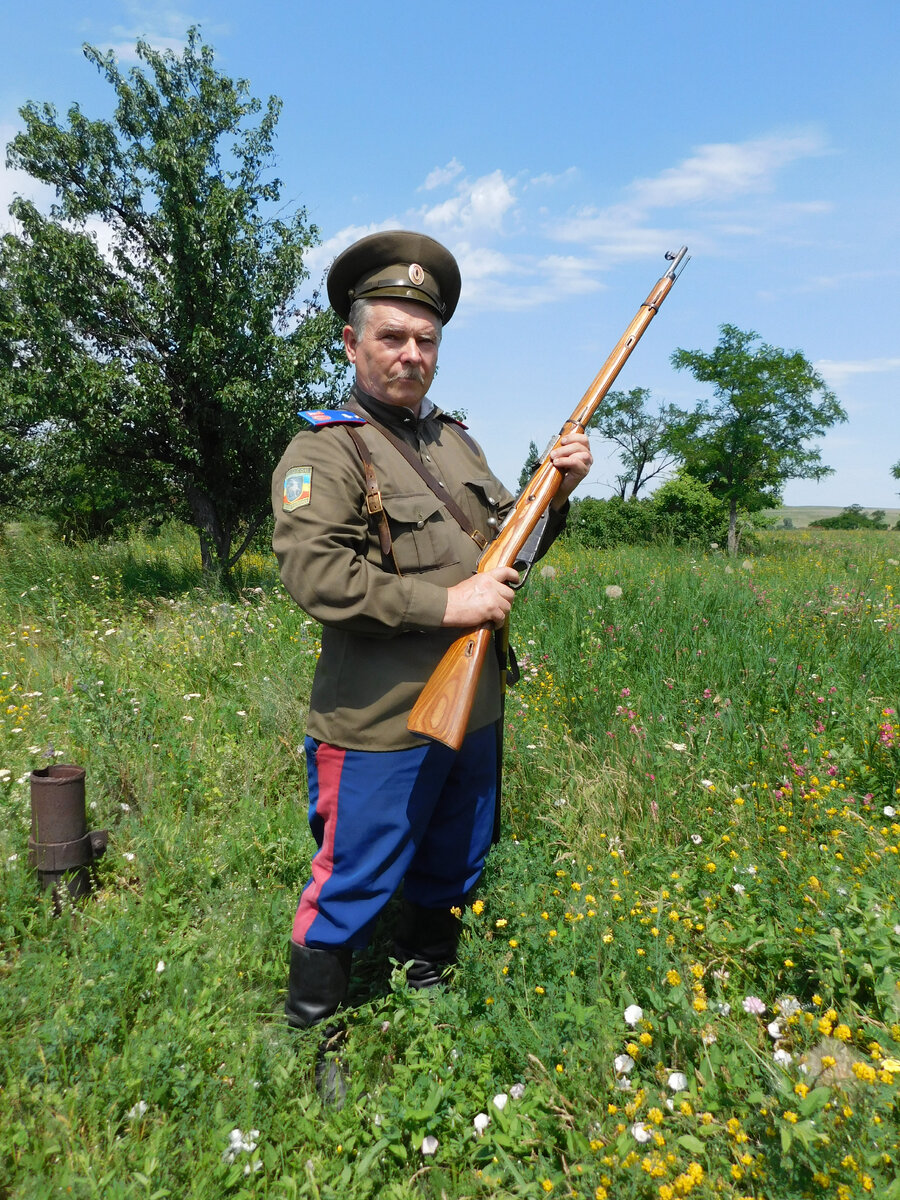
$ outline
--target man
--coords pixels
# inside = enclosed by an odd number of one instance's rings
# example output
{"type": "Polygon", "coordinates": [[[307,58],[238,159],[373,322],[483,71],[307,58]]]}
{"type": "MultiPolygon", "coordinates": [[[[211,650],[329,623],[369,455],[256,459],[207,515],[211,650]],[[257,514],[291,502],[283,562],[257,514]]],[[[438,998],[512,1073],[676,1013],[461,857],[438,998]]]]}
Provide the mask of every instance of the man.
{"type": "MultiPolygon", "coordinates": [[[[404,897],[396,950],[413,987],[433,987],[455,960],[459,921],[454,915],[478,881],[492,837],[496,796],[496,723],[500,714],[499,670],[493,661],[484,668],[465,741],[459,752],[409,733],[406,722],[413,704],[444,652],[465,628],[501,627],[510,611],[517,574],[510,567],[474,574],[479,554],[513,502],[460,422],[441,412],[427,396],[436,368],[442,330],[453,314],[460,292],[459,269],[449,250],[422,234],[392,231],[365,237],[338,255],[328,275],[331,306],[345,319],[344,347],[357,379],[346,411],[302,414],[308,426],[293,439],[273,476],[274,545],[286,590],[323,626],[322,649],[313,684],[306,740],[311,829],[318,846],[294,921],[286,1014],[291,1024],[302,1028],[326,1019],[339,1007],[347,992],[352,951],[367,945],[377,916],[403,881],[404,897]]],[[[546,545],[562,526],[569,495],[592,464],[587,437],[572,434],[553,457],[562,475],[546,545]]]]}

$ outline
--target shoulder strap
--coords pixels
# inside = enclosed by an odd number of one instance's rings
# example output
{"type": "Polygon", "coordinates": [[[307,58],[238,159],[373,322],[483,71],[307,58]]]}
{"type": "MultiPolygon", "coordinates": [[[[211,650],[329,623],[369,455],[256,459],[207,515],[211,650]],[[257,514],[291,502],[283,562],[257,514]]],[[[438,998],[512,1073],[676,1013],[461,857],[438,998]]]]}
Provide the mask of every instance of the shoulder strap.
{"type": "Polygon", "coordinates": [[[369,514],[377,520],[381,550],[385,557],[390,556],[398,575],[402,574],[396,561],[388,522],[384,510],[377,478],[368,448],[357,430],[348,423],[345,427],[363,464],[366,484],[366,503],[369,514]]]}
{"type": "Polygon", "coordinates": [[[484,550],[488,543],[487,538],[474,526],[469,518],[452,497],[446,487],[427,470],[412,449],[401,439],[369,415],[366,422],[383,435],[386,439],[404,458],[430,489],[441,501],[462,530],[475,541],[480,550],[484,550]]]}

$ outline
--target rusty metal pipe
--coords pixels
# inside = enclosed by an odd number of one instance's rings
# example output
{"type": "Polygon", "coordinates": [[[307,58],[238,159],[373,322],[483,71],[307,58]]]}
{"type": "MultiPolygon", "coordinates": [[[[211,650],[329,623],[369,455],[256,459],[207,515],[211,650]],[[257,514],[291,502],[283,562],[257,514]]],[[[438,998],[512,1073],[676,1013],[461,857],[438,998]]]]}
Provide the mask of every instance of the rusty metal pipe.
{"type": "Polygon", "coordinates": [[[89,894],[93,886],[92,864],[106,851],[108,831],[89,831],[87,827],[85,800],[85,769],[71,764],[56,764],[33,771],[30,777],[31,799],[31,834],[29,838],[29,865],[37,870],[41,890],[52,888],[58,903],[60,885],[64,885],[71,899],[78,899],[89,894]]]}

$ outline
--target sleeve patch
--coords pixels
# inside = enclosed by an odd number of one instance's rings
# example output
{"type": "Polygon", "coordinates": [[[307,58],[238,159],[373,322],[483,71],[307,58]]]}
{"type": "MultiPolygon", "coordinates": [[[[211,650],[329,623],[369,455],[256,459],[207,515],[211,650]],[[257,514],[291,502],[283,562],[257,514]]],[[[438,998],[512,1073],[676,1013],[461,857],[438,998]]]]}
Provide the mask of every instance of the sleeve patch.
{"type": "Polygon", "coordinates": [[[338,424],[364,424],[366,419],[349,410],[301,410],[297,415],[312,427],[317,428],[338,424]]]}
{"type": "Polygon", "coordinates": [[[291,512],[298,508],[309,504],[311,497],[311,486],[312,466],[307,466],[291,467],[285,474],[283,489],[283,511],[291,512]]]}

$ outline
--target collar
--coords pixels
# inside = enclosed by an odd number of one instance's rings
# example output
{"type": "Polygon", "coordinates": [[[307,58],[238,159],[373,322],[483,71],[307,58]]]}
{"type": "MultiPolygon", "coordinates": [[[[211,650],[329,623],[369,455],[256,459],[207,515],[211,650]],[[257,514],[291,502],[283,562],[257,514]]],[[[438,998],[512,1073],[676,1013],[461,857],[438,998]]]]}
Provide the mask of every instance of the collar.
{"type": "Polygon", "coordinates": [[[418,417],[409,409],[402,406],[388,405],[367,393],[354,383],[351,395],[361,409],[383,424],[395,428],[416,428],[419,423],[439,412],[437,407],[428,396],[424,397],[420,405],[418,417]]]}

